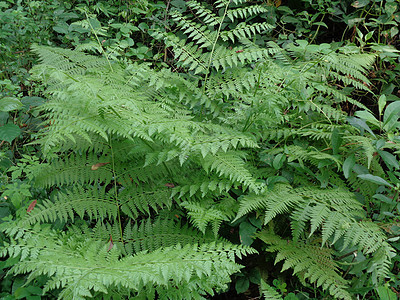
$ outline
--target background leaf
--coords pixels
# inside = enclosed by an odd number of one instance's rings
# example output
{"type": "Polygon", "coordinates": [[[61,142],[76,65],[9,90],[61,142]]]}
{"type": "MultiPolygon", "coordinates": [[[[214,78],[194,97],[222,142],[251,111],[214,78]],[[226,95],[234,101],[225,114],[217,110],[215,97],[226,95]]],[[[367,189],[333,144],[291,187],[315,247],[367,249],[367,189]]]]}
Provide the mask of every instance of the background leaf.
{"type": "Polygon", "coordinates": [[[378,176],[376,176],[369,174],[362,174],[357,176],[360,178],[368,181],[379,185],[383,185],[391,187],[393,187],[393,185],[392,185],[388,182],[382,178],[378,176]]]}
{"type": "Polygon", "coordinates": [[[386,151],[380,150],[378,150],[378,152],[381,157],[387,166],[387,167],[391,169],[392,168],[398,169],[399,168],[399,164],[397,158],[392,154],[386,151]]]}
{"type": "Polygon", "coordinates": [[[384,114],[384,124],[383,128],[387,131],[390,131],[394,129],[397,125],[400,111],[400,101],[395,101],[397,102],[393,102],[387,106],[387,107],[384,114]]]}
{"type": "Polygon", "coordinates": [[[0,111],[6,112],[19,109],[23,106],[20,100],[14,97],[5,97],[1,99],[0,100],[0,111]]]}
{"type": "Polygon", "coordinates": [[[379,112],[380,116],[382,114],[383,110],[386,105],[386,97],[385,95],[381,95],[379,98],[378,102],[379,112]]]}
{"type": "Polygon", "coordinates": [[[354,154],[346,158],[345,162],[343,164],[343,171],[345,178],[348,178],[350,174],[350,172],[353,168],[355,164],[356,160],[355,161],[355,156],[354,154]]]}
{"type": "Polygon", "coordinates": [[[21,130],[17,125],[10,123],[12,124],[7,124],[3,126],[0,127],[0,140],[4,140],[10,143],[17,137],[21,134],[21,130]]]}

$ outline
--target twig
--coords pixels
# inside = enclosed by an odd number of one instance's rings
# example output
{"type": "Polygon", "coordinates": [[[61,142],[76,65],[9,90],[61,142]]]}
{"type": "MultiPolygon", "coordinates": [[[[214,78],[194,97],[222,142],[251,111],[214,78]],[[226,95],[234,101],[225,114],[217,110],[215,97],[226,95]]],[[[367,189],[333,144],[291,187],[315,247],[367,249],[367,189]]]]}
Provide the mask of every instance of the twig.
{"type": "Polygon", "coordinates": [[[355,258],[357,255],[357,251],[355,250],[353,251],[352,251],[348,253],[334,259],[335,260],[341,260],[351,255],[354,255],[355,258]]]}
{"type": "MultiPolygon", "coordinates": [[[[168,11],[170,3],[170,0],[168,0],[165,11],[164,22],[164,26],[165,30],[167,30],[167,26],[166,22],[167,22],[168,11]]],[[[164,51],[164,62],[166,62],[167,58],[167,46],[164,51]]]]}

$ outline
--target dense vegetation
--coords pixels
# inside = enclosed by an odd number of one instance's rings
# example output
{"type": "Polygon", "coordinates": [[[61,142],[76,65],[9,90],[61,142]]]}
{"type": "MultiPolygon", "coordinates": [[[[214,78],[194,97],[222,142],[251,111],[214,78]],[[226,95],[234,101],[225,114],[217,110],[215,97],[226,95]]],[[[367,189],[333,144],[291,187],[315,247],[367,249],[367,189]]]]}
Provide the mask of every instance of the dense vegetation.
{"type": "Polygon", "coordinates": [[[399,255],[400,243],[400,159],[400,121],[398,27],[400,20],[399,2],[394,0],[335,1],[331,0],[272,1],[220,0],[215,1],[79,0],[55,0],[33,1],[9,0],[0,2],[0,194],[0,296],[4,299],[215,299],[397,299],[400,295],[399,255]]]}

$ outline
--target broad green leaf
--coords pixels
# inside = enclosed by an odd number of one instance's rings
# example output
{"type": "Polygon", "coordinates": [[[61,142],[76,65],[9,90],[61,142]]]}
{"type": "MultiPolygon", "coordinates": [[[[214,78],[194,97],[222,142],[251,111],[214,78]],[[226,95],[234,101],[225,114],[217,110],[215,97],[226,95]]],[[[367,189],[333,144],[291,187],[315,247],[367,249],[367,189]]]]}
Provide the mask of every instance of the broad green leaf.
{"type": "Polygon", "coordinates": [[[375,148],[379,150],[381,149],[385,146],[386,142],[386,140],[384,139],[379,139],[380,140],[376,141],[375,145],[377,147],[375,148]]]}
{"type": "Polygon", "coordinates": [[[387,131],[391,131],[396,128],[398,124],[398,120],[400,111],[400,101],[395,101],[397,102],[393,102],[387,106],[385,111],[383,120],[384,120],[383,128],[387,131]]]}
{"type": "Polygon", "coordinates": [[[374,33],[374,31],[371,31],[367,33],[365,37],[365,42],[372,38],[372,37],[374,33]]]}
{"type": "Polygon", "coordinates": [[[398,29],[397,25],[396,25],[392,27],[390,31],[390,34],[391,38],[392,38],[398,34],[399,33],[399,29],[398,29]]]}
{"type": "Polygon", "coordinates": [[[398,172],[394,172],[388,171],[387,174],[389,178],[392,183],[398,185],[396,184],[400,184],[400,173],[398,172]]]}
{"type": "Polygon", "coordinates": [[[22,104],[26,106],[27,107],[34,107],[39,106],[45,103],[46,101],[45,99],[41,97],[31,96],[26,96],[28,97],[23,97],[21,100],[22,104]]]}
{"type": "Polygon", "coordinates": [[[379,299],[382,300],[394,300],[398,299],[396,294],[390,289],[386,286],[381,286],[376,289],[376,290],[379,296],[379,299]]]}
{"type": "Polygon", "coordinates": [[[281,153],[277,155],[276,156],[273,161],[273,167],[278,170],[279,169],[283,166],[284,160],[285,162],[286,156],[283,154],[281,153]]]}
{"type": "Polygon", "coordinates": [[[4,140],[10,143],[17,137],[20,135],[21,131],[21,130],[17,125],[13,124],[7,124],[5,125],[0,127],[0,140],[4,140]]]}
{"type": "Polygon", "coordinates": [[[279,183],[289,183],[288,179],[282,176],[270,176],[272,177],[268,177],[266,181],[267,185],[268,186],[272,188],[274,184],[279,183]]]}
{"type": "Polygon", "coordinates": [[[388,197],[381,194],[376,194],[372,197],[374,198],[381,201],[385,203],[391,204],[395,204],[396,202],[392,199],[391,199],[388,197]]]}
{"type": "Polygon", "coordinates": [[[0,100],[0,111],[7,112],[14,110],[20,109],[23,106],[20,100],[14,97],[5,97],[1,99],[0,100]]]}
{"type": "Polygon", "coordinates": [[[386,97],[385,95],[381,95],[379,98],[378,102],[379,110],[379,114],[382,115],[383,110],[386,105],[386,97]]]}
{"type": "Polygon", "coordinates": [[[255,284],[259,285],[261,280],[261,275],[259,270],[255,268],[251,268],[253,269],[250,269],[247,278],[248,276],[249,281],[255,284]]]}
{"type": "Polygon", "coordinates": [[[358,175],[358,177],[364,180],[380,185],[383,185],[394,188],[392,187],[394,186],[382,178],[378,176],[376,176],[369,174],[360,174],[362,175],[358,175]]]}
{"type": "Polygon", "coordinates": [[[321,22],[315,22],[314,25],[317,25],[322,26],[326,28],[327,28],[329,27],[325,24],[327,23],[321,22]]]}
{"type": "Polygon", "coordinates": [[[64,34],[68,34],[69,32],[69,26],[65,25],[57,25],[53,27],[53,30],[58,33],[64,34]]]}
{"type": "Polygon", "coordinates": [[[240,277],[237,281],[236,280],[235,287],[237,294],[240,294],[248,290],[249,286],[250,286],[250,282],[249,282],[248,278],[244,277],[240,277]]]}
{"type": "Polygon", "coordinates": [[[347,157],[343,164],[343,172],[346,179],[349,178],[350,172],[353,168],[355,164],[356,160],[355,161],[355,156],[353,153],[351,156],[347,157]]]}
{"type": "Polygon", "coordinates": [[[399,164],[397,158],[392,154],[386,151],[380,150],[377,151],[389,169],[393,168],[397,169],[399,168],[399,164]]]}
{"type": "Polygon", "coordinates": [[[245,245],[249,246],[253,243],[254,239],[254,236],[257,230],[258,229],[249,222],[245,221],[240,224],[239,228],[240,240],[243,245],[245,245]]]}
{"type": "Polygon", "coordinates": [[[397,1],[386,1],[385,6],[385,10],[386,14],[392,16],[398,9],[398,7],[396,3],[393,3],[397,1]]]}
{"type": "Polygon", "coordinates": [[[348,19],[347,22],[348,26],[351,27],[358,23],[359,23],[365,20],[365,18],[351,18],[353,19],[348,19]]]}
{"type": "Polygon", "coordinates": [[[358,36],[359,36],[360,40],[363,40],[364,35],[363,34],[360,29],[356,27],[356,31],[358,36]]]}
{"type": "Polygon", "coordinates": [[[355,1],[350,5],[356,8],[361,8],[369,4],[370,2],[370,0],[359,0],[355,1]]]}
{"type": "Polygon", "coordinates": [[[347,120],[349,123],[351,125],[356,128],[358,128],[361,132],[361,134],[363,134],[365,130],[375,137],[375,135],[371,129],[366,123],[365,120],[354,117],[348,117],[347,120]]]}
{"type": "Polygon", "coordinates": [[[0,126],[1,126],[7,123],[9,117],[9,113],[7,112],[1,112],[0,110],[0,126]]]}
{"type": "Polygon", "coordinates": [[[262,227],[262,223],[263,223],[261,218],[256,218],[255,216],[251,216],[249,219],[249,222],[254,226],[259,229],[263,228],[262,227]]]}
{"type": "Polygon", "coordinates": [[[360,117],[359,118],[371,123],[379,128],[380,127],[380,123],[375,117],[372,113],[369,112],[364,110],[365,111],[357,111],[355,114],[356,117],[360,117]]]}

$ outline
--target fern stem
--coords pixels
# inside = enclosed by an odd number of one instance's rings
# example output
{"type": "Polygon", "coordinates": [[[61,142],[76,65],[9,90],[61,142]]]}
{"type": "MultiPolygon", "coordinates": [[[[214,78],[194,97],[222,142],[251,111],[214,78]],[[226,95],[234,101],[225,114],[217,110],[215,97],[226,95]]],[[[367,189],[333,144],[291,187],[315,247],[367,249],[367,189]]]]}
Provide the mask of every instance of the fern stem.
{"type": "Polygon", "coordinates": [[[114,179],[114,192],[117,209],[118,222],[120,234],[120,239],[122,244],[124,244],[123,234],[121,218],[120,205],[118,198],[117,181],[117,176],[115,170],[115,162],[113,149],[111,141],[111,135],[109,139],[109,144],[111,152],[112,167],[112,171],[114,179]]]}
{"type": "MultiPolygon", "coordinates": [[[[258,78],[256,88],[255,86],[255,90],[253,96],[254,98],[256,95],[256,94],[260,87],[261,73],[262,73],[261,70],[260,70],[258,78]]],[[[252,101],[251,106],[253,106],[254,101],[252,101]]]]}
{"type": "MultiPolygon", "coordinates": [[[[250,114],[247,119],[243,128],[242,131],[243,132],[247,131],[247,129],[251,126],[253,122],[250,122],[250,120],[253,116],[253,114],[250,114]]],[[[256,95],[256,94],[260,87],[261,74],[261,70],[260,70],[257,82],[253,96],[253,99],[256,95]]],[[[251,107],[255,106],[254,105],[254,98],[251,103],[251,107]]]]}
{"type": "Polygon", "coordinates": [[[330,119],[324,111],[316,104],[311,100],[313,99],[311,99],[308,101],[312,104],[324,115],[331,125],[333,125],[332,121],[330,119]]]}
{"type": "MultiPolygon", "coordinates": [[[[162,162],[162,164],[166,170],[169,175],[171,181],[174,182],[173,177],[173,175],[171,171],[168,166],[167,166],[165,162],[162,162]]],[[[147,141],[143,140],[143,143],[147,145],[153,152],[154,150],[154,149],[147,141]]]]}
{"type": "MultiPolygon", "coordinates": [[[[316,38],[321,26],[322,25],[318,25],[315,33],[313,37],[310,42],[310,44],[313,43],[316,38]]],[[[323,15],[320,22],[323,22],[324,18],[325,18],[326,14],[323,14],[323,15]]]]}
{"type": "Polygon", "coordinates": [[[92,31],[95,36],[98,43],[103,54],[107,61],[112,72],[113,72],[113,69],[109,59],[108,58],[108,57],[105,52],[103,47],[98,37],[98,36],[89,20],[89,18],[86,12],[85,13],[86,17],[89,25],[92,31]]]}
{"type": "Polygon", "coordinates": [[[357,251],[353,251],[355,250],[352,251],[341,256],[334,259],[334,260],[338,261],[343,259],[351,255],[356,255],[357,253],[357,251]]]}
{"type": "Polygon", "coordinates": [[[231,1],[228,1],[225,7],[224,13],[219,24],[219,27],[217,31],[216,37],[214,41],[210,55],[208,64],[206,72],[206,76],[204,81],[204,85],[203,87],[205,93],[206,86],[209,76],[211,64],[212,64],[213,54],[215,50],[216,45],[219,38],[220,32],[222,28],[222,25],[227,13],[228,9],[228,7],[231,1]]]}

